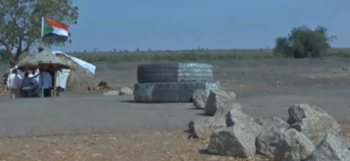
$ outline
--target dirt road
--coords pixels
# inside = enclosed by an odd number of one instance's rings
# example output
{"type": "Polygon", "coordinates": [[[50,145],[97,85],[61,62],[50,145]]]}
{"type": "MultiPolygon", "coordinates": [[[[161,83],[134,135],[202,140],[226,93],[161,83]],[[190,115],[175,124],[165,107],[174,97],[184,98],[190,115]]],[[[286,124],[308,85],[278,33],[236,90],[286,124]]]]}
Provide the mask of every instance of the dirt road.
{"type": "MultiPolygon", "coordinates": [[[[0,116],[0,136],[26,136],[72,134],[87,134],[124,132],[140,132],[145,130],[152,131],[175,130],[186,130],[188,122],[192,119],[198,117],[203,117],[203,110],[194,109],[191,104],[181,104],[177,103],[167,104],[142,104],[133,102],[133,97],[129,96],[118,97],[116,96],[105,96],[94,94],[83,97],[58,98],[46,99],[22,99],[18,100],[12,99],[1,99],[0,116]]],[[[261,117],[278,116],[282,118],[287,118],[287,108],[295,103],[308,103],[317,105],[323,108],[335,117],[339,119],[343,119],[347,118],[350,111],[350,101],[348,100],[350,95],[350,90],[320,90],[318,91],[310,91],[283,93],[266,93],[252,94],[246,93],[242,94],[238,94],[238,102],[242,104],[246,113],[256,118],[261,117]]]]}

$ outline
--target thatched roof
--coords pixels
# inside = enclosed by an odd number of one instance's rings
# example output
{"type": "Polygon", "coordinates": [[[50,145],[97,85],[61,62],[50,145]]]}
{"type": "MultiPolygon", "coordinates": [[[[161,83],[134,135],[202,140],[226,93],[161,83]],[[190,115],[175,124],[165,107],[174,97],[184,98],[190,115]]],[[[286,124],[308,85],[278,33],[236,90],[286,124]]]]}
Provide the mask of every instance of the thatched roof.
{"type": "Polygon", "coordinates": [[[95,74],[92,73],[88,70],[73,60],[72,57],[68,57],[67,55],[63,54],[56,54],[56,57],[60,59],[74,69],[75,70],[71,70],[67,79],[66,85],[66,89],[67,89],[73,92],[80,92],[85,91],[94,90],[94,88],[98,87],[100,80],[96,78],[95,74]]]}
{"type": "Polygon", "coordinates": [[[54,68],[55,70],[66,69],[70,69],[70,66],[60,59],[58,58],[48,50],[45,49],[41,51],[36,53],[32,53],[30,54],[17,64],[17,65],[19,69],[34,69],[46,66],[47,67],[54,68]]]}

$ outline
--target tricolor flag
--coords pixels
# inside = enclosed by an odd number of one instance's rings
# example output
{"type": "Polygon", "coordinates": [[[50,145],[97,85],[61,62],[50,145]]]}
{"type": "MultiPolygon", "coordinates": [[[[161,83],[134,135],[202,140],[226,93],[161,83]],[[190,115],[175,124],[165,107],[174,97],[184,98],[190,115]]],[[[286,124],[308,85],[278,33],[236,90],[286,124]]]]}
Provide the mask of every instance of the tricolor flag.
{"type": "Polygon", "coordinates": [[[42,20],[42,30],[41,34],[43,39],[52,39],[58,41],[65,41],[68,39],[69,35],[69,26],[65,24],[43,17],[42,20]]]}

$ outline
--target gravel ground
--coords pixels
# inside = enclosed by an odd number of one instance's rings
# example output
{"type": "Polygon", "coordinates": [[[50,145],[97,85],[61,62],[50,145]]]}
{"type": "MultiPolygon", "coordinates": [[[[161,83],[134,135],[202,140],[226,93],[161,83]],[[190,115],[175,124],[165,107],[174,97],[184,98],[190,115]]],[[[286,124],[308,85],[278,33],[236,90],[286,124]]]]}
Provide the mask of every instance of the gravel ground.
{"type": "MultiPolygon", "coordinates": [[[[0,160],[13,161],[31,161],[46,160],[55,161],[72,160],[76,161],[80,160],[89,161],[104,161],[108,160],[137,161],[197,161],[232,160],[240,160],[236,158],[230,157],[211,156],[205,153],[205,149],[208,143],[208,140],[201,141],[195,140],[188,140],[183,131],[165,131],[161,132],[157,132],[130,134],[116,134],[67,136],[60,136],[20,138],[0,139],[0,160]]],[[[255,159],[262,158],[262,157],[259,156],[255,159]]]]}
{"type": "MultiPolygon", "coordinates": [[[[18,100],[0,99],[0,159],[5,161],[44,161],[48,160],[52,161],[89,160],[93,161],[120,160],[126,161],[191,160],[205,161],[244,160],[270,160],[259,156],[255,158],[243,159],[208,155],[205,151],[208,141],[188,140],[185,131],[189,120],[198,117],[204,117],[201,111],[195,110],[188,104],[136,104],[129,100],[133,98],[123,97],[118,98],[108,97],[103,97],[99,94],[76,94],[72,93],[61,98],[38,100],[40,99],[18,100]]],[[[349,59],[329,58],[317,60],[279,60],[275,59],[267,60],[252,60],[209,62],[217,66],[215,78],[221,82],[223,89],[231,90],[237,93],[239,101],[243,106],[248,114],[254,117],[265,116],[278,116],[286,120],[287,114],[287,109],[291,104],[304,102],[317,105],[323,108],[336,118],[343,127],[345,132],[344,137],[349,141],[350,128],[348,124],[350,108],[349,98],[350,94],[349,86],[350,72],[341,68],[350,66],[349,59]]],[[[136,63],[113,64],[97,63],[97,76],[103,80],[107,80],[112,87],[130,86],[131,88],[136,81],[136,63]]]]}
{"type": "MultiPolygon", "coordinates": [[[[221,156],[210,155],[206,153],[206,148],[210,140],[204,140],[188,139],[186,134],[182,131],[164,131],[160,132],[126,133],[91,135],[66,135],[39,137],[7,138],[0,139],[0,161],[44,161],[48,160],[53,161],[136,161],[209,161],[270,161],[273,159],[260,156],[256,156],[253,158],[240,158],[221,156]]],[[[349,136],[345,139],[349,142],[349,136]]]]}

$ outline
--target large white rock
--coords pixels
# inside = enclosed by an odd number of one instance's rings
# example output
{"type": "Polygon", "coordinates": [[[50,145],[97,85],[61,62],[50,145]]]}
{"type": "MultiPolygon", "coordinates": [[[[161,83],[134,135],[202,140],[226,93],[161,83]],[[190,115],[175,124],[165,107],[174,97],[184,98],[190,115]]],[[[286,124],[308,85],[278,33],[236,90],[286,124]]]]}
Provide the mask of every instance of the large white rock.
{"type": "Polygon", "coordinates": [[[122,87],[119,91],[119,95],[133,95],[133,90],[131,88],[127,87],[122,87]]]}

